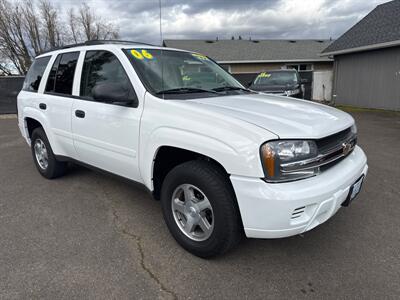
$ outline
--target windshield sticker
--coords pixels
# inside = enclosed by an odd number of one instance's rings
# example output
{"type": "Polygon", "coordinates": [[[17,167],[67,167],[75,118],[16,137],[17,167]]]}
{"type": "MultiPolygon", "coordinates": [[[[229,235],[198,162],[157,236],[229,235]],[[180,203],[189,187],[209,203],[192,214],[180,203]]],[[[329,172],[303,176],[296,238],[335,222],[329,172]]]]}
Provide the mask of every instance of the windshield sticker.
{"type": "Polygon", "coordinates": [[[145,50],[142,50],[141,52],[143,56],[144,57],[148,59],[153,59],[153,58],[152,54],[151,54],[145,50]]]}
{"type": "Polygon", "coordinates": [[[195,57],[201,60],[209,60],[207,56],[200,54],[194,53],[190,54],[194,57],[195,57]]]}
{"type": "Polygon", "coordinates": [[[263,72],[259,74],[258,77],[259,78],[268,78],[272,75],[271,74],[264,72],[263,72]]]}
{"type": "Polygon", "coordinates": [[[143,60],[144,58],[149,59],[153,59],[153,58],[152,54],[151,54],[145,50],[144,49],[140,52],[137,50],[133,49],[132,51],[131,49],[131,53],[136,59],[143,60]]]}
{"type": "Polygon", "coordinates": [[[192,79],[188,76],[186,75],[182,77],[182,80],[185,81],[189,81],[192,79]]]}

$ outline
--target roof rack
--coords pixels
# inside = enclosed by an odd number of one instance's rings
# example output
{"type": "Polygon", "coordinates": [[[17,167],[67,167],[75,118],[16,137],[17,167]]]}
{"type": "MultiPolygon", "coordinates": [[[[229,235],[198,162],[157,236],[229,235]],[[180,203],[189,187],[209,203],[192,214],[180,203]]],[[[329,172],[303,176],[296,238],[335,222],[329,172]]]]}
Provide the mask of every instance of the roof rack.
{"type": "Polygon", "coordinates": [[[120,40],[90,40],[83,43],[85,45],[91,45],[110,44],[138,44],[152,46],[156,46],[153,44],[146,43],[134,41],[120,40]]]}
{"type": "Polygon", "coordinates": [[[119,40],[89,40],[82,43],[79,43],[66,45],[59,47],[53,48],[49,50],[40,53],[40,55],[43,54],[54,51],[59,50],[65,49],[82,46],[98,45],[109,44],[128,44],[126,45],[133,44],[137,44],[151,46],[157,46],[152,44],[146,43],[133,41],[119,40]]]}

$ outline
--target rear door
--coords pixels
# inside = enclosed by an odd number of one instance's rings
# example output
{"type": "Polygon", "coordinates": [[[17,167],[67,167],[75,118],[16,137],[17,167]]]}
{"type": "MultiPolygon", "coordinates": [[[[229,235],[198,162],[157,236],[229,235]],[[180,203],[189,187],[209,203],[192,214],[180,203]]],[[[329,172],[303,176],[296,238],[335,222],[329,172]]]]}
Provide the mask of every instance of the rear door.
{"type": "Polygon", "coordinates": [[[72,129],[75,147],[80,161],[124,177],[141,182],[138,165],[138,149],[140,117],[143,105],[139,103],[139,107],[128,106],[97,99],[94,95],[93,91],[97,86],[109,83],[116,83],[124,85],[132,93],[136,93],[127,74],[127,66],[123,66],[118,55],[123,55],[122,51],[115,53],[104,50],[92,50],[85,52],[80,65],[80,71],[81,79],[79,87],[79,99],[74,100],[72,112],[72,129]]]}
{"type": "MultiPolygon", "coordinates": [[[[24,98],[25,102],[24,106],[31,106],[38,112],[31,117],[36,118],[43,123],[47,135],[50,141],[53,151],[56,155],[60,155],[74,158],[76,155],[71,133],[71,111],[73,102],[72,93],[76,68],[79,55],[79,52],[68,52],[55,54],[51,56],[36,59],[35,63],[43,63],[47,60],[45,72],[40,76],[34,72],[28,75],[24,85],[23,91],[19,98],[24,98]],[[28,97],[23,93],[30,92],[28,97]]],[[[35,65],[31,69],[35,71],[35,65]]]]}
{"type": "Polygon", "coordinates": [[[45,100],[46,112],[50,122],[51,128],[57,148],[57,154],[65,155],[69,157],[76,158],[76,154],[73,142],[71,128],[71,113],[73,101],[72,94],[76,68],[80,52],[77,51],[58,54],[53,61],[47,80],[44,92],[46,96],[45,100]]]}

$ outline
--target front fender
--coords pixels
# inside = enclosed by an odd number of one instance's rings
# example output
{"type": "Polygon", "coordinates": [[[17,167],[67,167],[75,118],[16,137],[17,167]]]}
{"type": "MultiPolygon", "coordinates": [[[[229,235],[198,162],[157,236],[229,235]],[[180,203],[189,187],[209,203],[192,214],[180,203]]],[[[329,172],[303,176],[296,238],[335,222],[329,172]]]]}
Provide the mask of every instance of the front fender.
{"type": "Polygon", "coordinates": [[[170,127],[161,127],[152,132],[146,141],[141,147],[139,163],[142,177],[145,184],[150,190],[154,190],[152,182],[154,161],[158,151],[163,146],[169,146],[184,149],[204,155],[211,158],[221,164],[229,174],[241,175],[246,176],[263,177],[263,172],[259,158],[258,149],[259,146],[250,140],[244,140],[242,146],[238,149],[233,147],[225,142],[218,139],[185,129],[170,127]]]}

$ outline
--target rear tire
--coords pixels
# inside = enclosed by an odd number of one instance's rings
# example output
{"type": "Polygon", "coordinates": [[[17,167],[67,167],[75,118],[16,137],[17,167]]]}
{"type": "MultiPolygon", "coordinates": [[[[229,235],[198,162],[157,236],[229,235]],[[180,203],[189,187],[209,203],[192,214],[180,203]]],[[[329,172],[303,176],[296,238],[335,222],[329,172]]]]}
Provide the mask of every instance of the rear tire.
{"type": "Polygon", "coordinates": [[[187,162],[177,166],[168,173],[162,185],[161,196],[162,209],[165,221],[172,235],[183,248],[195,255],[203,258],[207,258],[224,253],[236,246],[243,235],[242,224],[234,192],[226,174],[211,162],[197,160],[187,162]]]}
{"type": "Polygon", "coordinates": [[[53,179],[61,176],[65,174],[67,167],[67,162],[61,162],[56,159],[44,130],[40,126],[32,131],[31,143],[31,147],[33,159],[36,166],[40,174],[44,177],[48,179],[53,179]]]}

